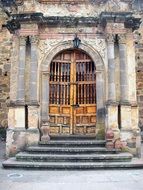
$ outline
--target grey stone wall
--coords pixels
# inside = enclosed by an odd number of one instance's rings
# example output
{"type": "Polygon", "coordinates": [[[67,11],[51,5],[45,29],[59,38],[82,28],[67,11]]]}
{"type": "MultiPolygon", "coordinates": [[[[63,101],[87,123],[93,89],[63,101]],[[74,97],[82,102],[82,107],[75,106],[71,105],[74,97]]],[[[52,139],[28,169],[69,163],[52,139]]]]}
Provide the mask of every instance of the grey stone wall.
{"type": "Polygon", "coordinates": [[[5,19],[4,12],[3,14],[0,10],[0,127],[7,127],[8,123],[7,120],[7,116],[8,110],[7,103],[9,99],[10,83],[10,76],[11,62],[11,58],[12,40],[12,36],[6,28],[1,26],[5,23],[6,17],[5,19]]]}

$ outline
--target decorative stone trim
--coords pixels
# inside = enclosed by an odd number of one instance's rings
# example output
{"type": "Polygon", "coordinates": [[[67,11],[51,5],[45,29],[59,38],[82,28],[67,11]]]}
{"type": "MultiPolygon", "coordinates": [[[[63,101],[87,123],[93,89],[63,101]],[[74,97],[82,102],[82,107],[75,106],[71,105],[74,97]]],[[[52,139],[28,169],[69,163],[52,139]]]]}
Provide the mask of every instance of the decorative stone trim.
{"type": "Polygon", "coordinates": [[[129,106],[131,106],[131,102],[127,101],[120,101],[120,105],[129,106]]]}
{"type": "Polygon", "coordinates": [[[39,107],[40,105],[41,104],[37,101],[30,101],[25,103],[27,104],[25,105],[31,106],[35,106],[39,107]]]}
{"type": "Polygon", "coordinates": [[[106,102],[106,106],[118,106],[119,104],[119,102],[115,101],[111,101],[109,100],[106,102]]]}
{"type": "Polygon", "coordinates": [[[31,44],[35,44],[35,46],[38,42],[39,41],[39,37],[37,36],[29,36],[29,37],[31,44]]]}
{"type": "Polygon", "coordinates": [[[56,16],[46,17],[40,12],[38,13],[33,13],[17,14],[13,14],[8,21],[6,27],[7,25],[7,29],[12,33],[13,33],[17,30],[20,29],[20,24],[24,22],[32,22],[42,24],[46,24],[50,26],[69,26],[69,27],[73,26],[82,25],[87,26],[91,26],[91,27],[100,25],[104,27],[105,27],[108,22],[119,23],[124,23],[126,29],[127,28],[132,28],[132,30],[134,30],[138,29],[141,23],[141,19],[139,18],[135,18],[133,17],[133,13],[129,12],[107,12],[103,12],[97,17],[71,17],[67,16],[63,17],[56,16]],[[11,18],[12,16],[12,20],[11,18]]]}
{"type": "Polygon", "coordinates": [[[22,101],[16,100],[18,101],[11,101],[6,105],[9,107],[14,107],[21,106],[25,106],[25,102],[23,101],[22,101]]]}
{"type": "Polygon", "coordinates": [[[111,34],[107,34],[106,37],[106,41],[109,43],[113,44],[115,40],[115,35],[111,34]]]}
{"type": "Polygon", "coordinates": [[[19,42],[20,46],[26,46],[26,41],[27,37],[23,36],[20,36],[20,42],[19,40],[20,44],[19,42]]]}
{"type": "Polygon", "coordinates": [[[118,34],[118,40],[120,44],[126,44],[126,34],[118,34]]]}

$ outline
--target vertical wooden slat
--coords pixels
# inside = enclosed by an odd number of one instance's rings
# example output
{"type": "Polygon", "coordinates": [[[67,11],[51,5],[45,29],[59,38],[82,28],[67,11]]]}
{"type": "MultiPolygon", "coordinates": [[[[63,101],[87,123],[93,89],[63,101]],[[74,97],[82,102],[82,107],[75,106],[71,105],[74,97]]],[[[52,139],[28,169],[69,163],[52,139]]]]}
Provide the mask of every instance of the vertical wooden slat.
{"type": "Polygon", "coordinates": [[[88,62],[88,81],[90,81],[90,62],[88,62]]]}
{"type": "Polygon", "coordinates": [[[66,81],[70,82],[70,63],[68,63],[68,80],[66,81]]]}
{"type": "Polygon", "coordinates": [[[67,94],[67,83],[65,86],[65,102],[66,106],[68,104],[67,101],[68,103],[67,94]]]}
{"type": "Polygon", "coordinates": [[[68,84],[68,105],[70,105],[70,84],[68,84]]]}
{"type": "Polygon", "coordinates": [[[84,62],[84,81],[86,81],[86,62],[84,62]]]}
{"type": "Polygon", "coordinates": [[[78,63],[76,63],[76,81],[78,81],[78,63]]]}
{"type": "Polygon", "coordinates": [[[49,86],[49,102],[51,105],[51,83],[49,86]]]}
{"type": "Polygon", "coordinates": [[[56,73],[57,75],[56,71],[57,67],[56,69],[56,62],[53,64],[55,65],[54,72],[54,81],[56,81],[56,76],[57,78],[56,73]]]}
{"type": "Polygon", "coordinates": [[[91,73],[90,71],[91,75],[91,81],[92,81],[93,69],[93,62],[91,62],[91,73]]]}
{"type": "Polygon", "coordinates": [[[57,82],[59,82],[59,63],[57,63],[57,82]]]}
{"type": "Polygon", "coordinates": [[[52,63],[52,81],[54,81],[54,63],[52,63]]]}
{"type": "Polygon", "coordinates": [[[86,65],[87,65],[86,75],[87,75],[86,79],[88,79],[86,81],[90,80],[89,79],[88,75],[89,69],[89,65],[87,61],[86,65]]]}
{"type": "Polygon", "coordinates": [[[81,101],[80,99],[81,102],[79,103],[83,104],[83,97],[82,88],[82,84],[80,85],[81,87],[81,92],[80,90],[81,96],[81,101]]]}
{"type": "Polygon", "coordinates": [[[61,84],[59,84],[59,104],[61,104],[61,84]]]}
{"type": "MultiPolygon", "coordinates": [[[[92,104],[92,90],[91,87],[92,89],[92,84],[89,84],[89,103],[92,104]]],[[[92,76],[92,75],[91,74],[91,76],[92,76]]]]}
{"type": "Polygon", "coordinates": [[[62,104],[64,104],[64,85],[62,85],[62,104]]]}
{"type": "Polygon", "coordinates": [[[80,63],[78,63],[78,81],[80,81],[80,63]]]}
{"type": "Polygon", "coordinates": [[[51,86],[51,89],[52,93],[51,94],[52,98],[51,96],[52,101],[51,101],[53,105],[54,98],[53,89],[53,83],[51,86]]]}
{"type": "Polygon", "coordinates": [[[84,99],[83,103],[86,104],[86,84],[83,84],[84,92],[84,99]]]}
{"type": "Polygon", "coordinates": [[[55,84],[53,84],[53,104],[55,104],[55,103],[56,94],[55,96],[56,92],[55,84]]]}

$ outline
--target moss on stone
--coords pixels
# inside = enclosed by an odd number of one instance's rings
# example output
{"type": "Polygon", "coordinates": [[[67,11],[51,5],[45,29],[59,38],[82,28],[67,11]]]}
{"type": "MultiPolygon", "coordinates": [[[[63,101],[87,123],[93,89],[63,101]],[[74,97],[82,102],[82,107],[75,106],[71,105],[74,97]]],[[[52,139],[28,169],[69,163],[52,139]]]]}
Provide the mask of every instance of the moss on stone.
{"type": "Polygon", "coordinates": [[[100,129],[99,127],[96,137],[97,140],[104,140],[105,138],[105,130],[102,126],[100,129]]]}

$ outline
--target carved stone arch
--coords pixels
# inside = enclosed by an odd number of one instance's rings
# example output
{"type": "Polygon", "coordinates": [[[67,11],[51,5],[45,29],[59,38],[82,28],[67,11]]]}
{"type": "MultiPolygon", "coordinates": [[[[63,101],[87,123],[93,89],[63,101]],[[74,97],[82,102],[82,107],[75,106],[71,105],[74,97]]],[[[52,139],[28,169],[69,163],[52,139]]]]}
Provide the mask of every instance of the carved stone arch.
{"type": "MultiPolygon", "coordinates": [[[[96,69],[96,92],[97,112],[97,126],[96,128],[98,132],[102,129],[102,134],[104,133],[103,130],[104,130],[105,122],[105,113],[104,109],[105,105],[105,97],[106,93],[105,86],[106,82],[105,81],[105,70],[104,63],[99,53],[91,46],[85,43],[81,43],[80,46],[79,50],[83,51],[89,55],[93,61],[95,65],[96,69]]],[[[59,43],[57,46],[52,48],[44,58],[42,62],[40,68],[41,76],[41,84],[40,86],[42,87],[41,91],[40,95],[41,93],[41,125],[49,120],[49,115],[49,73],[50,65],[54,57],[59,53],[65,50],[69,49],[73,49],[73,45],[72,41],[67,41],[65,42],[59,43]]]]}
{"type": "MultiPolygon", "coordinates": [[[[41,64],[40,70],[44,72],[48,71],[49,70],[49,66],[51,62],[55,56],[57,54],[62,51],[66,50],[67,49],[73,49],[73,45],[72,41],[64,41],[66,42],[62,42],[57,45],[51,49],[48,53],[49,54],[46,54],[41,64]]],[[[86,43],[81,43],[79,49],[80,50],[84,51],[86,53],[91,57],[94,62],[96,67],[96,71],[99,71],[104,70],[104,63],[101,56],[100,55],[93,47],[86,43]]]]}

